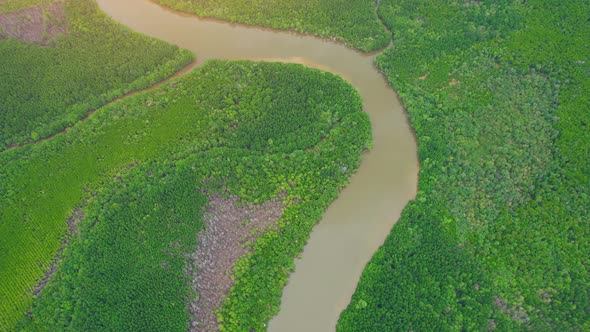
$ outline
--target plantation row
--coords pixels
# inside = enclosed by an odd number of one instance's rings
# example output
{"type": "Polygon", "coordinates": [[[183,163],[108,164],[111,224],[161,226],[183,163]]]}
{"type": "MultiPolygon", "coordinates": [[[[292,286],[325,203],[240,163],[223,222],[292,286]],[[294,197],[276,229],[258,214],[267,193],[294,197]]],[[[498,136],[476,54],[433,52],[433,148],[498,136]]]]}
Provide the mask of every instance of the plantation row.
{"type": "Polygon", "coordinates": [[[334,75],[296,65],[265,63],[211,61],[192,73],[155,90],[132,96],[99,109],[93,116],[50,140],[0,154],[1,178],[0,251],[4,255],[0,263],[2,329],[13,327],[20,319],[19,328],[30,330],[186,330],[188,325],[187,300],[192,297],[185,273],[186,254],[194,250],[206,197],[201,192],[221,192],[238,196],[245,202],[263,202],[282,193],[286,206],[279,228],[256,243],[252,255],[242,258],[236,271],[237,281],[220,315],[225,330],[262,329],[260,316],[267,320],[278,311],[278,302],[295,254],[301,250],[312,227],[358,166],[361,152],[371,145],[369,118],[361,110],[361,99],[350,85],[334,75]],[[86,216],[63,254],[55,276],[38,298],[33,298],[31,292],[56,253],[67,226],[64,221],[89,198],[83,210],[86,216]],[[248,312],[257,313],[251,320],[233,319],[248,312]],[[31,314],[23,318],[27,307],[31,307],[31,314]]]}
{"type": "Polygon", "coordinates": [[[217,18],[232,22],[236,22],[285,30],[292,30],[340,40],[351,46],[364,51],[374,51],[383,48],[389,44],[391,36],[380,21],[375,12],[375,0],[277,0],[251,1],[235,0],[206,0],[202,1],[190,0],[156,0],[159,4],[183,11],[194,13],[200,16],[217,18]]]}
{"type": "MultiPolygon", "coordinates": [[[[22,42],[14,39],[0,40],[0,96],[0,151],[11,145],[35,141],[53,134],[73,125],[88,113],[109,101],[130,91],[147,87],[171,75],[193,60],[193,55],[186,51],[165,43],[130,31],[106,17],[92,0],[65,0],[67,33],[56,37],[51,46],[46,47],[22,42]]],[[[31,6],[49,1],[27,1],[0,1],[0,13],[23,9],[25,4],[31,6]]]]}
{"type": "Polygon", "coordinates": [[[418,197],[407,208],[385,243],[368,265],[348,308],[341,316],[337,331],[442,330],[590,330],[590,226],[589,222],[590,190],[590,132],[587,126],[590,121],[590,78],[588,2],[572,1],[489,1],[445,2],[430,0],[383,0],[379,12],[396,35],[395,46],[378,57],[378,64],[400,95],[417,133],[421,166],[418,197]]]}

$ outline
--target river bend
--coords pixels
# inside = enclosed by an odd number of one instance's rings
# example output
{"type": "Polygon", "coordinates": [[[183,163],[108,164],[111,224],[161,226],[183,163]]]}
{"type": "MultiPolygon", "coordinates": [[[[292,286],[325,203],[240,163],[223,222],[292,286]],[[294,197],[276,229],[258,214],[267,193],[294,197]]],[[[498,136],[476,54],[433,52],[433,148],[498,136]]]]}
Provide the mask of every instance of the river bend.
{"type": "Polygon", "coordinates": [[[374,148],[364,155],[359,169],[349,184],[327,210],[321,221],[313,230],[302,254],[296,261],[296,271],[291,275],[283,293],[280,314],[269,323],[269,331],[283,332],[296,331],[318,332],[333,331],[340,313],[348,304],[365,265],[383,242],[405,206],[416,195],[418,168],[416,143],[403,108],[395,93],[374,66],[374,56],[362,54],[341,44],[314,37],[281,31],[250,27],[206,19],[166,9],[146,0],[97,0],[101,9],[117,21],[134,30],[195,52],[198,61],[191,67],[199,65],[210,59],[244,60],[294,62],[338,74],[348,81],[361,93],[364,109],[370,116],[372,123],[374,148]]]}

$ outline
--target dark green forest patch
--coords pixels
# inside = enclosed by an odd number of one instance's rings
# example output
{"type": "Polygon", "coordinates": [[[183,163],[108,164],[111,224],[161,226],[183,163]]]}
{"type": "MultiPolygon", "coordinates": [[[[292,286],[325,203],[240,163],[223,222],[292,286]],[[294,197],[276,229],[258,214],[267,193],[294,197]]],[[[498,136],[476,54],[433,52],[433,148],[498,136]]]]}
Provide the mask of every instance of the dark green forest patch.
{"type": "Polygon", "coordinates": [[[0,40],[0,109],[0,151],[12,146],[34,141],[47,137],[73,125],[91,111],[128,92],[149,86],[168,77],[192,61],[193,55],[189,52],[157,40],[132,32],[116,23],[101,12],[93,0],[66,0],[62,1],[34,1],[23,7],[27,2],[7,1],[0,8],[0,35],[8,39],[0,40]],[[49,44],[44,46],[32,43],[49,44]]]}
{"type": "Polygon", "coordinates": [[[403,1],[383,0],[379,13],[395,33],[395,46],[378,57],[378,64],[400,95],[417,133],[421,166],[418,199],[409,205],[387,240],[367,266],[350,304],[338,323],[338,331],[446,330],[587,330],[590,326],[590,245],[589,217],[590,195],[590,141],[587,126],[590,114],[589,83],[590,6],[587,2],[571,1],[403,1]]]}

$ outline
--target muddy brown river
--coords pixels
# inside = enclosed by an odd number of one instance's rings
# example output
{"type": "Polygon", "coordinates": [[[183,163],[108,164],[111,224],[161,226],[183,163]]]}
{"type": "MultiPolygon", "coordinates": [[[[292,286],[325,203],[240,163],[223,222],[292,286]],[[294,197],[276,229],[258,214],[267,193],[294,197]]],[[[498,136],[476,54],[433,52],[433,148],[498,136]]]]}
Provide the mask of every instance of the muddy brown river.
{"type": "Polygon", "coordinates": [[[296,270],[291,276],[283,293],[280,313],[269,323],[269,331],[283,332],[296,331],[316,332],[334,331],[339,314],[348,304],[365,265],[384,240],[408,201],[416,196],[418,165],[415,140],[404,110],[395,93],[373,65],[374,56],[362,54],[338,43],[309,36],[200,19],[194,16],[165,9],[146,0],[97,0],[103,11],[129,28],[190,50],[197,55],[197,66],[209,59],[245,59],[265,61],[295,62],[338,74],[348,81],[360,92],[365,110],[371,117],[374,141],[374,148],[364,155],[359,170],[351,179],[350,183],[328,209],[320,223],[316,225],[302,254],[296,261],[296,270]]]}

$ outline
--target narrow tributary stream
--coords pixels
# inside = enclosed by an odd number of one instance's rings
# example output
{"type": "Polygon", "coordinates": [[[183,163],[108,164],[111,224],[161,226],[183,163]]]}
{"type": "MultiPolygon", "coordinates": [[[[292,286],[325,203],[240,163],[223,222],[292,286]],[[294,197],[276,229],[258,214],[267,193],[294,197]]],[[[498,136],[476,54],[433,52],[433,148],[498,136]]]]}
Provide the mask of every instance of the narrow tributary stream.
{"type": "Polygon", "coordinates": [[[269,331],[284,332],[295,331],[318,332],[333,331],[339,315],[348,303],[366,263],[384,240],[406,204],[416,195],[418,165],[415,140],[404,111],[395,93],[373,65],[374,56],[364,55],[341,44],[314,37],[201,19],[191,15],[171,11],[145,0],[97,0],[103,11],[129,28],[190,50],[197,55],[197,66],[209,59],[245,59],[265,61],[296,62],[338,74],[351,83],[361,94],[365,111],[369,113],[373,128],[374,148],[364,155],[359,170],[352,178],[350,183],[328,209],[320,223],[315,227],[301,257],[296,260],[296,270],[291,276],[283,294],[280,314],[270,322],[269,331]]]}

